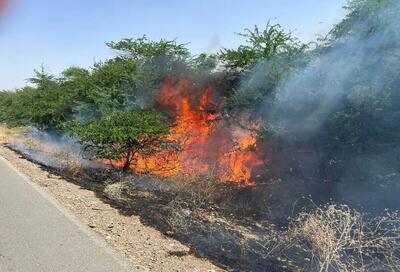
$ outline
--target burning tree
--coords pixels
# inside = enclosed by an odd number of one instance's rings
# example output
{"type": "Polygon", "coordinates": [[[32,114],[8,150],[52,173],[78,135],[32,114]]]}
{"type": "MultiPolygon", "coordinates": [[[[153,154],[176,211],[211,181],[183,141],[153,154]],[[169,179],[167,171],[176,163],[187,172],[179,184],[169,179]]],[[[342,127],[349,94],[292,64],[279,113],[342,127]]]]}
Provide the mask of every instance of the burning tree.
{"type": "Polygon", "coordinates": [[[169,127],[167,118],[159,112],[149,111],[141,111],[125,110],[110,113],[97,120],[91,121],[86,123],[74,122],[69,127],[72,134],[78,136],[85,147],[85,150],[94,153],[95,158],[117,161],[124,171],[128,171],[131,164],[138,152],[141,154],[150,154],[161,147],[166,146],[167,141],[164,136],[168,133],[169,127]]]}
{"type": "Polygon", "coordinates": [[[233,182],[245,186],[254,185],[253,178],[253,171],[258,167],[263,166],[265,162],[257,145],[257,137],[256,128],[259,122],[243,119],[243,126],[239,126],[232,120],[221,113],[218,98],[213,97],[215,90],[214,86],[197,84],[183,75],[178,79],[166,79],[162,85],[157,99],[158,107],[169,111],[174,120],[167,138],[178,146],[180,150],[162,150],[149,155],[138,152],[131,166],[137,173],[149,173],[165,177],[170,177],[182,173],[194,176],[198,175],[203,176],[211,175],[224,182],[233,182]]]}

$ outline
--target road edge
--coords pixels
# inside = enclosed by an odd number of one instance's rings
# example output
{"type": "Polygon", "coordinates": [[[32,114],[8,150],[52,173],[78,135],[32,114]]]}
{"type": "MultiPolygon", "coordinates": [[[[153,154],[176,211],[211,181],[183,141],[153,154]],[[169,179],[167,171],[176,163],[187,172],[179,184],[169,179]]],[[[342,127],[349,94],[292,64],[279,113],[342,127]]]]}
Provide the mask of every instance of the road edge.
{"type": "Polygon", "coordinates": [[[17,168],[9,161],[4,157],[0,155],[0,160],[4,162],[11,169],[40,194],[47,201],[51,204],[58,210],[68,219],[82,231],[86,235],[98,246],[104,250],[108,254],[118,263],[125,268],[132,269],[132,272],[136,271],[134,267],[135,265],[124,259],[125,258],[109,245],[107,243],[99,234],[95,232],[82,222],[70,211],[52,196],[47,192],[42,189],[39,185],[34,182],[17,168]]]}

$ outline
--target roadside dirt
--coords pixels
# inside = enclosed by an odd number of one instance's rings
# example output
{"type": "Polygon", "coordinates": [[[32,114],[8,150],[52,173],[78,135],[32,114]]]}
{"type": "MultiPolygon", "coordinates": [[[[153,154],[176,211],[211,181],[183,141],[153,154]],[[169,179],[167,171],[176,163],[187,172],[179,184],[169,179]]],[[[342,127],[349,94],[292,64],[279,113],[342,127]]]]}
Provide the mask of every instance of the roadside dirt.
{"type": "Polygon", "coordinates": [[[215,266],[208,259],[202,259],[192,255],[188,247],[173,239],[165,236],[155,229],[142,223],[139,216],[127,216],[122,214],[117,210],[97,197],[94,192],[67,181],[61,177],[44,170],[40,166],[29,161],[4,146],[0,146],[0,156],[4,157],[23,173],[56,199],[80,219],[80,220],[102,236],[106,242],[131,261],[137,267],[139,271],[213,271],[226,271],[215,266]]]}

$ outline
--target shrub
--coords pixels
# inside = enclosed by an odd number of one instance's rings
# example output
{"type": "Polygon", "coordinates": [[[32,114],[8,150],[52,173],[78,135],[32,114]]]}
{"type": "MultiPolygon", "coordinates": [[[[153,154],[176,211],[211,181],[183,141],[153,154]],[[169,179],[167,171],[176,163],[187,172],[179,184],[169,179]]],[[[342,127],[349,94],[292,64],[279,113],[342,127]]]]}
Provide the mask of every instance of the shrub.
{"type": "Polygon", "coordinates": [[[116,111],[105,115],[99,119],[85,123],[75,122],[71,123],[69,127],[71,134],[78,136],[81,141],[88,151],[93,152],[96,158],[123,161],[123,170],[127,171],[137,152],[141,152],[141,154],[150,154],[161,147],[165,147],[166,140],[164,136],[169,132],[168,119],[159,112],[126,110],[124,111],[116,111]]]}

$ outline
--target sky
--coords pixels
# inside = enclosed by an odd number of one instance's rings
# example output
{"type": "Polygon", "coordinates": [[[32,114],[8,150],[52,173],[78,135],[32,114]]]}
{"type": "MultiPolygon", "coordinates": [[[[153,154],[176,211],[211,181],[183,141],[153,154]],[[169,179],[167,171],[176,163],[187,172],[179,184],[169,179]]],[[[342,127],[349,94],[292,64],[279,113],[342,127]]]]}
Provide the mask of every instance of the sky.
{"type": "Polygon", "coordinates": [[[244,42],[236,33],[256,25],[263,27],[269,20],[273,23],[279,23],[302,41],[311,41],[316,39],[316,35],[327,33],[334,23],[338,22],[345,14],[342,8],[346,0],[171,0],[10,0],[7,10],[0,13],[0,89],[12,89],[22,87],[33,74],[33,70],[43,64],[47,71],[55,74],[72,65],[88,68],[95,62],[111,58],[114,54],[104,43],[111,41],[117,41],[123,38],[137,38],[146,34],[148,38],[156,40],[161,38],[174,39],[181,43],[188,43],[188,48],[195,54],[203,52],[218,52],[222,47],[233,48],[244,42]]]}

